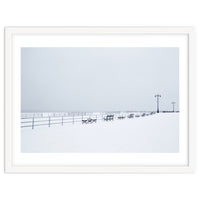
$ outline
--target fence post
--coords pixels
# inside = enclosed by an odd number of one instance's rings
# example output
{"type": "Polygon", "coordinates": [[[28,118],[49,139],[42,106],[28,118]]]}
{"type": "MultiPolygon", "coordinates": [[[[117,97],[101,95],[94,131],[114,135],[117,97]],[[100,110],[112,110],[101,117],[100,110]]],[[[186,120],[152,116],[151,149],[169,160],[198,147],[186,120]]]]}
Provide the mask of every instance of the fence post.
{"type": "Polygon", "coordinates": [[[34,129],[34,116],[32,119],[32,129],[34,129]]]}
{"type": "Polygon", "coordinates": [[[50,126],[50,115],[49,117],[49,128],[50,126]]]}

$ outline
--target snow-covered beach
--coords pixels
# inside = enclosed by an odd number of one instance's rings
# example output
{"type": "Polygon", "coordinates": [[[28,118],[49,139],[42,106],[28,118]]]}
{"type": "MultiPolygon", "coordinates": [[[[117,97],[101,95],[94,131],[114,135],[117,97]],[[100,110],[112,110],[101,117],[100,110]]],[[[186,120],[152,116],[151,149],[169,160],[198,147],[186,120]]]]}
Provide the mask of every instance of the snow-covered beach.
{"type": "Polygon", "coordinates": [[[51,127],[45,126],[38,127],[34,129],[28,128],[21,128],[21,151],[25,153],[174,153],[179,152],[179,113],[156,113],[158,114],[148,116],[121,120],[106,121],[98,121],[97,123],[87,124],[80,124],[82,123],[73,124],[55,125],[51,127]]]}

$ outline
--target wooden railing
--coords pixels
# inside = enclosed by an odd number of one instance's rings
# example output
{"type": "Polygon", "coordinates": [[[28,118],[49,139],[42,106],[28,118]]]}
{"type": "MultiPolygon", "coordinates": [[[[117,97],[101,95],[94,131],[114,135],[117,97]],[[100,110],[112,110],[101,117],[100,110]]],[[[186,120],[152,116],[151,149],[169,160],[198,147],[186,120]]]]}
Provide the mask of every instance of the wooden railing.
{"type": "Polygon", "coordinates": [[[64,126],[62,125],[67,124],[72,123],[70,124],[78,123],[87,124],[96,123],[99,121],[112,121],[118,119],[120,120],[128,118],[133,118],[142,117],[150,115],[155,114],[155,112],[151,112],[147,111],[149,112],[139,112],[134,114],[129,112],[125,113],[116,113],[108,114],[102,113],[95,115],[96,114],[84,115],[85,114],[79,115],[64,115],[58,116],[52,115],[48,116],[40,115],[37,114],[36,116],[32,115],[32,117],[28,116],[24,115],[26,116],[21,117],[21,128],[31,128],[33,129],[38,126],[45,126],[50,127],[53,125],[59,125],[64,126]]]}

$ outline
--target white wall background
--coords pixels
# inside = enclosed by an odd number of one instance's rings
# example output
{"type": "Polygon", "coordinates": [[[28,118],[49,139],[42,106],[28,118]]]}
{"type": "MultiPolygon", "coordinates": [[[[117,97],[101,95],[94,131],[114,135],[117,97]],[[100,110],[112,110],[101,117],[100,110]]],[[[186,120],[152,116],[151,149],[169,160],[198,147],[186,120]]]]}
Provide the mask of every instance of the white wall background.
{"type": "MultiPolygon", "coordinates": [[[[196,174],[151,174],[113,175],[83,175],[51,174],[4,174],[4,152],[3,148],[4,144],[3,115],[3,96],[4,50],[3,46],[4,42],[4,26],[80,26],[84,25],[95,26],[114,26],[118,25],[151,26],[191,25],[196,27],[197,37],[200,27],[200,14],[199,10],[200,6],[198,0],[170,0],[166,1],[156,0],[103,0],[99,1],[95,0],[36,0],[32,1],[28,0],[0,0],[0,84],[1,82],[0,91],[1,98],[0,111],[0,138],[1,142],[0,155],[0,199],[5,200],[28,200],[60,199],[58,200],[75,199],[95,199],[100,200],[105,199],[109,199],[161,200],[175,200],[179,199],[184,200],[200,200],[200,168],[198,164],[196,174]]],[[[200,90],[197,95],[199,100],[200,94],[200,90]]],[[[197,46],[199,46],[199,40],[197,40],[197,46]]],[[[199,140],[196,145],[200,145],[199,140]]],[[[198,79],[200,74],[198,70],[198,79]]],[[[197,85],[200,86],[200,80],[197,85]]]]}

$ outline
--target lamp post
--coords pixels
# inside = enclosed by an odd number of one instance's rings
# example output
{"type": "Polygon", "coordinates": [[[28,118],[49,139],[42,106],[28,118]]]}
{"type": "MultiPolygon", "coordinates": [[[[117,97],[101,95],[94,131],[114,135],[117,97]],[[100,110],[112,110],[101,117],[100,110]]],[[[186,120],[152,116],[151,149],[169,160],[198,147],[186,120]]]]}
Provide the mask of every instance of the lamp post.
{"type": "Polygon", "coordinates": [[[157,104],[157,113],[159,113],[159,99],[161,96],[162,95],[159,94],[155,95],[155,96],[157,104]]]}
{"type": "Polygon", "coordinates": [[[173,110],[174,113],[175,111],[175,103],[177,102],[172,102],[173,110]]]}

